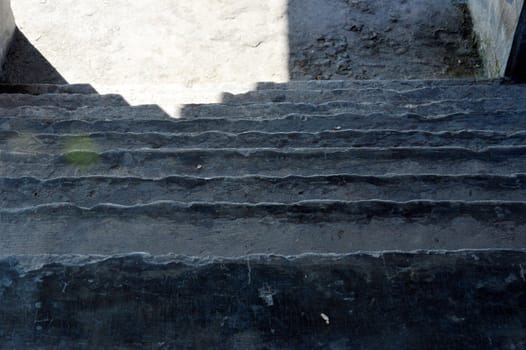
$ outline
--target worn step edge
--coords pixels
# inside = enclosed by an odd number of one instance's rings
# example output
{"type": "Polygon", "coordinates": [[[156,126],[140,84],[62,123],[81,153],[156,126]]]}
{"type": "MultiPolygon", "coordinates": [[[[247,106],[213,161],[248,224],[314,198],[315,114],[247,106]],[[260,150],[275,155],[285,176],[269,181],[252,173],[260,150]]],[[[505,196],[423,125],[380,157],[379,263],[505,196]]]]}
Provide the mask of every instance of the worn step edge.
{"type": "MultiPolygon", "coordinates": [[[[446,100],[423,103],[401,103],[400,105],[382,102],[377,103],[365,102],[334,101],[316,104],[304,103],[258,103],[236,106],[225,104],[198,105],[194,104],[185,105],[181,110],[178,117],[185,118],[216,118],[227,117],[231,118],[281,116],[296,113],[307,115],[335,113],[343,111],[355,111],[355,113],[373,113],[382,109],[395,113],[409,112],[430,114],[477,111],[482,112],[499,110],[512,111],[526,108],[526,97],[522,99],[513,98],[460,100],[446,100]]],[[[46,117],[55,116],[69,116],[75,113],[78,118],[93,115],[109,118],[116,116],[128,115],[141,116],[145,114],[171,117],[157,105],[141,105],[143,106],[91,107],[87,106],[71,109],[56,107],[22,106],[10,108],[0,108],[0,117],[25,117],[42,116],[46,117]]]]}
{"type": "MultiPolygon", "coordinates": [[[[526,216],[522,215],[526,209],[526,201],[506,201],[492,200],[484,201],[446,200],[442,201],[428,200],[414,200],[402,202],[383,200],[361,200],[355,201],[333,200],[308,200],[289,203],[245,203],[223,202],[181,202],[168,200],[130,205],[123,205],[107,203],[100,203],[91,207],[83,207],[68,202],[42,204],[29,207],[15,208],[0,208],[0,216],[33,214],[37,216],[49,214],[68,215],[75,213],[91,213],[96,215],[97,213],[114,214],[143,215],[161,218],[162,217],[170,218],[174,210],[182,212],[202,212],[207,215],[218,216],[224,215],[229,216],[234,213],[241,212],[257,216],[269,214],[287,216],[297,214],[312,214],[319,220],[330,219],[325,215],[330,214],[345,220],[345,215],[340,217],[336,214],[354,213],[359,214],[362,210],[369,211],[371,215],[386,215],[391,216],[402,213],[408,216],[417,216],[432,210],[437,207],[450,210],[449,214],[459,214],[464,210],[479,214],[486,214],[477,217],[483,221],[489,221],[493,219],[485,216],[492,212],[495,217],[508,216],[512,214],[517,217],[518,221],[526,222],[526,216]],[[244,209],[252,209],[245,212],[244,209]],[[505,211],[509,215],[504,215],[505,211]]],[[[304,217],[297,217],[302,221],[308,219],[304,217]]]]}
{"type": "Polygon", "coordinates": [[[109,177],[98,176],[58,178],[49,180],[33,178],[0,178],[0,202],[4,208],[22,207],[53,202],[69,202],[81,206],[92,206],[98,203],[112,203],[122,205],[130,205],[165,200],[188,201],[225,201],[253,203],[274,201],[280,203],[288,203],[303,200],[392,200],[397,201],[420,200],[461,200],[470,201],[493,200],[513,201],[526,200],[526,174],[519,174],[508,176],[472,176],[468,175],[450,176],[357,176],[341,174],[324,176],[298,176],[276,177],[254,176],[205,178],[185,176],[150,179],[134,177],[109,177]]]}
{"type": "Polygon", "coordinates": [[[96,94],[97,92],[94,87],[88,84],[0,84],[0,94],[25,94],[38,95],[54,93],[57,94],[96,94]]]}
{"type": "Polygon", "coordinates": [[[401,87],[430,86],[455,86],[459,85],[463,86],[494,85],[508,85],[511,83],[504,79],[461,79],[422,79],[400,80],[386,80],[382,79],[374,80],[294,80],[282,83],[270,82],[261,82],[257,84],[256,90],[263,90],[285,88],[290,89],[324,87],[322,88],[347,87],[351,87],[355,86],[362,87],[369,87],[373,86],[390,87],[397,86],[401,87]]]}
{"type": "Polygon", "coordinates": [[[206,105],[186,105],[181,112],[181,116],[189,118],[214,117],[257,117],[263,115],[282,116],[294,113],[301,113],[305,115],[318,114],[331,114],[343,111],[352,111],[356,113],[371,113],[380,110],[392,111],[394,113],[412,112],[429,114],[461,112],[482,112],[498,110],[512,110],[523,109],[526,105],[526,94],[524,99],[483,99],[461,100],[445,100],[414,104],[408,103],[395,104],[382,102],[359,102],[337,101],[326,102],[317,104],[280,102],[276,103],[258,103],[242,105],[214,104],[206,105]]]}
{"type": "Polygon", "coordinates": [[[499,97],[510,98],[514,96],[521,97],[526,93],[526,85],[487,86],[485,85],[480,86],[457,86],[444,88],[434,87],[424,87],[413,89],[399,90],[375,88],[371,88],[361,89],[357,88],[322,90],[258,90],[240,94],[231,94],[225,93],[223,96],[223,104],[236,105],[270,102],[302,102],[306,101],[319,103],[339,100],[356,101],[380,101],[396,99],[400,102],[405,101],[429,101],[445,99],[454,99],[458,100],[473,99],[484,97],[490,97],[495,98],[499,97]]]}
{"type": "Polygon", "coordinates": [[[209,148],[233,148],[264,147],[279,148],[302,147],[378,147],[424,146],[428,147],[447,146],[459,146],[478,149],[494,145],[526,145],[526,124],[525,131],[504,132],[477,130],[443,131],[438,132],[410,130],[369,129],[365,130],[353,129],[330,130],[315,132],[293,131],[281,132],[247,131],[236,133],[221,131],[183,132],[176,133],[162,132],[93,132],[82,134],[23,133],[12,131],[0,131],[0,144],[4,145],[4,150],[52,153],[88,143],[95,147],[103,149],[118,148],[122,149],[151,148],[155,149],[177,147],[194,147],[198,145],[209,148]]]}
{"type": "Polygon", "coordinates": [[[3,114],[11,109],[20,110],[36,107],[44,109],[50,109],[57,108],[72,111],[85,108],[107,107],[125,107],[129,105],[122,96],[114,94],[101,95],[95,94],[72,94],[51,93],[47,94],[34,95],[26,94],[0,94],[0,113],[3,114]]]}
{"type": "Polygon", "coordinates": [[[117,150],[102,152],[90,150],[77,150],[54,155],[34,154],[0,151],[1,172],[2,176],[39,176],[49,178],[60,176],[81,175],[121,175],[155,177],[174,175],[229,176],[255,174],[281,176],[293,174],[304,175],[323,175],[329,173],[343,173],[369,175],[390,174],[463,174],[471,172],[475,174],[498,174],[521,173],[526,171],[526,146],[494,146],[478,150],[450,147],[369,148],[304,148],[274,149],[270,148],[228,149],[161,149],[117,150]]]}
{"type": "Polygon", "coordinates": [[[84,208],[68,203],[56,203],[24,208],[0,209],[0,224],[2,235],[0,255],[8,254],[77,253],[115,254],[137,251],[146,251],[156,254],[176,253],[194,255],[238,256],[253,253],[271,253],[290,255],[308,252],[343,253],[352,251],[398,249],[406,250],[423,249],[500,248],[526,248],[526,215],[526,202],[482,201],[476,202],[454,201],[417,201],[403,202],[381,201],[307,201],[289,204],[267,203],[185,203],[169,201],[129,206],[102,204],[89,208],[84,208]]]}

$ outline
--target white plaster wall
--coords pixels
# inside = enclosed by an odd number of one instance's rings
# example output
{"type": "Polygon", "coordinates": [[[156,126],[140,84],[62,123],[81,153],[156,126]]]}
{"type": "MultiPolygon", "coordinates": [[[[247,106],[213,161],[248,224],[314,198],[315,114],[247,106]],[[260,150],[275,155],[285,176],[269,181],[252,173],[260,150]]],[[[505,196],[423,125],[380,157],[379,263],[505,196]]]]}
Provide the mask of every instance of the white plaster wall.
{"type": "Polygon", "coordinates": [[[470,9],[473,19],[475,30],[479,38],[479,42],[482,55],[485,61],[486,74],[490,77],[500,77],[504,76],[505,71],[513,41],[514,35],[521,11],[524,5],[524,0],[468,0],[470,9]]]}
{"type": "Polygon", "coordinates": [[[10,4],[10,0],[0,0],[0,69],[8,49],[8,48],[15,30],[15,24],[12,13],[10,4]]]}

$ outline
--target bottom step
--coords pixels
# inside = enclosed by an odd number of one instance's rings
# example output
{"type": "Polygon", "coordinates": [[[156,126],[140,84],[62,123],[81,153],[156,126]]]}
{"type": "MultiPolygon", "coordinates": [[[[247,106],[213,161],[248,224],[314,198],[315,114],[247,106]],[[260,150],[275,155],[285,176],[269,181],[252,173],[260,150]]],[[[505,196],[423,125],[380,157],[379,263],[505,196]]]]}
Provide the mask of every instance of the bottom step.
{"type": "Polygon", "coordinates": [[[49,349],[380,349],[524,349],[526,345],[526,251],[502,251],[473,251],[363,254],[343,255],[306,255],[293,257],[255,256],[228,259],[196,258],[177,256],[154,257],[140,254],[115,257],[68,256],[12,257],[0,260],[0,347],[18,349],[30,348],[49,349]]]}

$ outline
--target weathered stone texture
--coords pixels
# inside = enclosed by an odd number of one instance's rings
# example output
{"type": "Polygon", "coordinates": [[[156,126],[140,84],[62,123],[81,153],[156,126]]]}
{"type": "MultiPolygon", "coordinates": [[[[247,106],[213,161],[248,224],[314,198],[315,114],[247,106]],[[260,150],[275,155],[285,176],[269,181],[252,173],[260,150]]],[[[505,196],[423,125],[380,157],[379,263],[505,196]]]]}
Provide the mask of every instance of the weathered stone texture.
{"type": "Polygon", "coordinates": [[[256,256],[231,259],[197,259],[135,255],[120,257],[17,257],[0,260],[0,342],[4,348],[74,349],[374,349],[523,349],[526,345],[526,254],[520,251],[472,252],[450,253],[382,253],[375,255],[320,256],[313,255],[291,258],[271,256],[256,256]]]}

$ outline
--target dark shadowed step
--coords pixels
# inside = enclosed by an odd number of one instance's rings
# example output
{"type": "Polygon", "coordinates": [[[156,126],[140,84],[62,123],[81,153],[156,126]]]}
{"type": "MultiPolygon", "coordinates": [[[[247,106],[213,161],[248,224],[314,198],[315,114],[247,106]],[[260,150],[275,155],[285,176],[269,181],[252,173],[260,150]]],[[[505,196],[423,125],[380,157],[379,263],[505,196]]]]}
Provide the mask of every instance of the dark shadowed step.
{"type": "Polygon", "coordinates": [[[377,177],[365,176],[335,175],[306,177],[294,176],[278,178],[256,176],[232,178],[215,178],[173,177],[158,179],[125,178],[113,177],[90,177],[60,178],[49,180],[40,180],[33,178],[0,178],[0,206],[4,208],[25,207],[56,202],[69,202],[80,206],[89,207],[102,203],[112,203],[122,205],[131,205],[166,200],[185,202],[247,202],[251,203],[266,202],[288,203],[307,200],[369,200],[373,199],[403,201],[420,199],[435,200],[454,200],[477,201],[485,200],[520,201],[526,199],[526,175],[504,176],[384,176],[377,177]]]}
{"type": "Polygon", "coordinates": [[[100,150],[149,148],[153,149],[174,148],[288,148],[322,147],[326,148],[343,147],[436,147],[461,147],[473,149],[479,149],[491,146],[513,146],[526,145],[526,131],[513,133],[482,131],[436,132],[381,130],[333,130],[320,132],[300,132],[272,133],[256,131],[244,132],[239,134],[216,131],[212,131],[197,133],[131,133],[109,132],[88,133],[83,135],[75,134],[34,134],[0,131],[0,145],[3,150],[18,152],[41,153],[61,153],[69,149],[82,146],[88,143],[100,150]]]}
{"type": "Polygon", "coordinates": [[[331,90],[327,89],[313,90],[315,89],[299,90],[260,90],[252,91],[242,94],[224,94],[223,99],[223,103],[234,104],[261,103],[270,102],[299,102],[320,103],[340,100],[362,102],[370,102],[411,103],[461,99],[479,99],[483,97],[502,98],[524,98],[526,91],[526,85],[489,85],[438,87],[424,87],[415,89],[401,90],[393,90],[382,88],[373,88],[337,89],[331,90]]]}
{"type": "Polygon", "coordinates": [[[253,174],[272,176],[349,174],[362,175],[412,175],[435,174],[444,175],[467,174],[488,174],[503,175],[526,173],[526,147],[494,147],[479,151],[446,147],[444,148],[361,148],[289,149],[285,150],[267,149],[211,149],[110,151],[106,152],[86,151],[73,151],[58,155],[52,155],[0,152],[0,176],[8,177],[21,176],[48,178],[65,176],[94,175],[132,176],[154,178],[164,177],[172,175],[188,175],[205,177],[216,176],[240,176],[253,174]]]}
{"type": "Polygon", "coordinates": [[[380,101],[372,102],[359,102],[337,101],[317,104],[311,103],[292,103],[288,102],[247,104],[243,105],[213,104],[201,105],[187,105],[183,108],[181,113],[183,117],[192,118],[273,118],[285,116],[290,114],[313,115],[327,115],[341,113],[368,114],[382,112],[386,114],[393,114],[412,113],[424,115],[439,115],[452,113],[475,112],[481,113],[501,110],[506,111],[526,110],[526,93],[524,98],[484,98],[465,100],[444,100],[427,102],[407,103],[401,101],[394,103],[380,101]]]}
{"type": "Polygon", "coordinates": [[[410,202],[370,201],[349,202],[339,201],[313,201],[291,204],[199,203],[162,202],[128,207],[105,204],[90,208],[83,208],[68,204],[51,204],[32,208],[0,210],[0,229],[2,236],[0,243],[0,255],[21,254],[113,254],[142,251],[158,254],[173,253],[206,256],[237,256],[254,253],[297,254],[308,252],[341,253],[356,251],[485,248],[514,248],[526,246],[526,202],[450,202],[418,201],[410,202]]]}
{"type": "Polygon", "coordinates": [[[88,84],[16,84],[0,84],[0,94],[28,94],[32,95],[55,94],[94,94],[98,92],[90,85],[88,84]]]}
{"type": "MultiPolygon", "coordinates": [[[[31,118],[54,119],[64,119],[91,120],[96,119],[101,120],[130,119],[171,119],[169,115],[157,105],[152,105],[130,106],[125,101],[122,103],[118,102],[114,105],[102,103],[80,107],[67,108],[58,106],[50,106],[46,105],[40,106],[24,106],[4,107],[0,106],[0,120],[7,118],[31,118]]],[[[95,96],[94,100],[100,102],[100,96],[95,96]]],[[[74,106],[76,102],[72,100],[71,104],[74,106]]],[[[118,100],[123,97],[117,97],[118,100]]]]}
{"type": "Polygon", "coordinates": [[[130,106],[121,95],[78,94],[52,93],[39,95],[25,94],[0,94],[0,109],[3,111],[13,108],[19,109],[23,106],[52,106],[72,110],[84,107],[109,106],[130,106]]]}
{"type": "MultiPolygon", "coordinates": [[[[358,114],[362,115],[375,113],[390,115],[398,115],[407,113],[420,114],[426,116],[441,115],[455,113],[489,113],[498,111],[516,112],[526,110],[526,97],[522,98],[482,98],[470,100],[446,100],[426,102],[407,103],[402,101],[388,102],[361,102],[335,101],[317,104],[311,103],[292,103],[288,102],[276,103],[263,103],[240,105],[216,104],[204,105],[188,104],[182,110],[180,115],[184,118],[226,118],[249,119],[272,119],[279,118],[289,115],[329,115],[341,113],[358,114]]],[[[52,118],[90,120],[97,119],[101,120],[128,119],[171,119],[158,105],[128,106],[125,101],[122,105],[113,106],[103,103],[78,108],[76,101],[63,103],[70,104],[70,108],[62,107],[42,106],[0,107],[0,118],[52,118]]]]}
{"type": "Polygon", "coordinates": [[[526,288],[525,268],[526,253],[522,251],[496,251],[485,251],[357,254],[336,256],[310,255],[291,257],[269,256],[252,256],[233,259],[199,259],[177,256],[134,255],[114,257],[65,256],[41,257],[11,257],[0,260],[1,300],[0,341],[6,348],[71,349],[97,348],[156,349],[390,349],[521,349],[526,341],[524,330],[526,307],[524,292],[526,288]]]}
{"type": "Polygon", "coordinates": [[[248,131],[281,132],[299,131],[306,132],[312,132],[360,129],[385,129],[402,131],[413,130],[438,132],[474,130],[515,132],[526,130],[526,109],[511,112],[463,113],[443,114],[432,116],[421,115],[412,113],[394,114],[361,114],[341,113],[333,115],[326,115],[306,116],[299,114],[276,118],[264,119],[259,118],[245,119],[241,118],[233,119],[226,118],[174,119],[167,117],[155,119],[155,113],[152,118],[143,119],[142,116],[127,115],[119,116],[99,114],[93,117],[78,118],[79,116],[61,118],[45,116],[34,118],[19,117],[7,118],[0,118],[0,130],[24,133],[70,133],[74,134],[98,132],[133,132],[137,133],[152,132],[167,132],[171,133],[188,132],[221,131],[235,133],[240,133],[248,131]]]}

